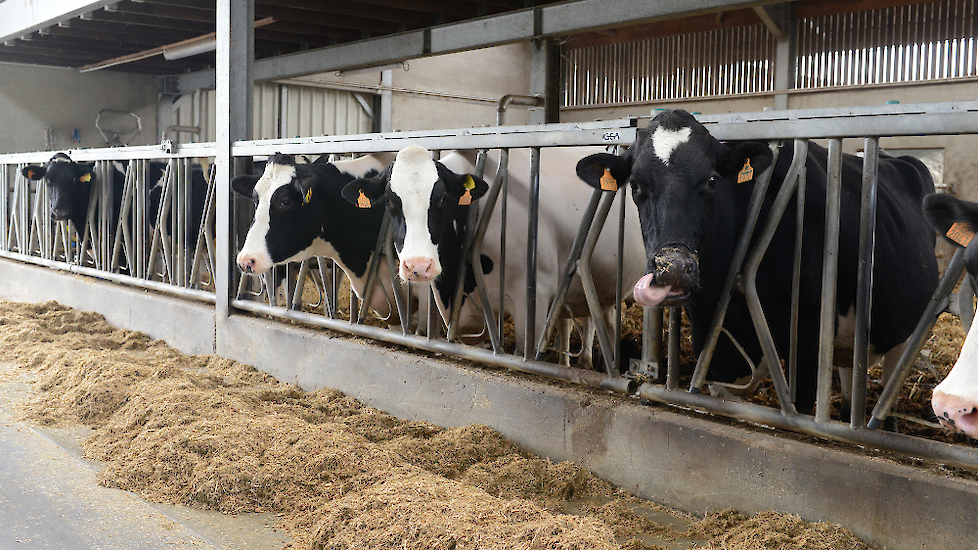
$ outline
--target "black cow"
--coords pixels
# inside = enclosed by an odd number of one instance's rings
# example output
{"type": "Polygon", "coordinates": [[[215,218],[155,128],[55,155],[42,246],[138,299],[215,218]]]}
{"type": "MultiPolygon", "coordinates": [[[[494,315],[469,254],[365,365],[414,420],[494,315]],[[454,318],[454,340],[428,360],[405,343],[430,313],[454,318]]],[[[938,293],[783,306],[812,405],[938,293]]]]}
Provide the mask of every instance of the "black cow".
{"type": "MultiPolygon", "coordinates": [[[[646,249],[648,273],[637,282],[633,296],[644,305],[685,304],[690,320],[695,351],[701,352],[747,212],[754,179],[771,165],[772,154],[767,144],[759,142],[720,143],[688,112],[678,110],[659,113],[622,157],[605,154],[590,155],[578,162],[578,175],[592,187],[600,187],[602,178],[630,183],[639,212],[646,249]]],[[[879,162],[879,189],[870,342],[874,355],[899,350],[911,333],[938,281],[932,234],[921,212],[921,200],[934,191],[931,177],[922,163],[910,157],[892,158],[883,155],[879,162]]],[[[797,410],[811,411],[815,398],[826,184],[827,151],[813,142],[808,149],[806,202],[799,306],[797,410]]],[[[796,213],[793,200],[774,236],[757,276],[757,290],[781,357],[788,353],[791,285],[796,213]]],[[[844,154],[842,165],[842,191],[837,310],[839,331],[835,346],[852,349],[851,329],[857,274],[858,226],[862,159],[844,154]]],[[[762,354],[743,296],[737,294],[732,301],[724,325],[757,364],[762,354]]],[[[748,366],[726,338],[721,338],[711,364],[711,379],[730,382],[750,374],[748,366]]],[[[771,182],[781,182],[791,161],[792,147],[786,146],[781,149],[771,182]]],[[[780,186],[772,185],[761,214],[763,220],[780,186]]]]}

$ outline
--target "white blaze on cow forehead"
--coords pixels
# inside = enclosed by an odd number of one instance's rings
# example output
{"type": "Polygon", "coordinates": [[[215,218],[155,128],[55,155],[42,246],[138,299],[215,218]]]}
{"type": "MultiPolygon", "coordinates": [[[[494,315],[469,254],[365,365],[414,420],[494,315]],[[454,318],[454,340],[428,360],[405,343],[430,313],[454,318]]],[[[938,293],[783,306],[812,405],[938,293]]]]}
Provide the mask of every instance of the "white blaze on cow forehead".
{"type": "Polygon", "coordinates": [[[390,180],[390,191],[398,196],[401,202],[401,209],[405,220],[406,230],[404,243],[399,253],[400,259],[427,258],[438,260],[437,247],[433,244],[427,222],[432,190],[439,177],[436,166],[428,150],[419,146],[409,146],[398,152],[392,170],[390,180]]]}
{"type": "Polygon", "coordinates": [[[652,145],[654,152],[658,158],[668,165],[672,154],[678,146],[688,141],[691,134],[691,128],[687,127],[676,130],[670,130],[659,125],[655,130],[652,137],[652,145]]]}
{"type": "Polygon", "coordinates": [[[265,170],[260,178],[256,183],[254,190],[260,199],[268,196],[280,187],[289,183],[294,179],[296,172],[295,166],[287,164],[282,164],[270,163],[266,165],[265,170]]]}

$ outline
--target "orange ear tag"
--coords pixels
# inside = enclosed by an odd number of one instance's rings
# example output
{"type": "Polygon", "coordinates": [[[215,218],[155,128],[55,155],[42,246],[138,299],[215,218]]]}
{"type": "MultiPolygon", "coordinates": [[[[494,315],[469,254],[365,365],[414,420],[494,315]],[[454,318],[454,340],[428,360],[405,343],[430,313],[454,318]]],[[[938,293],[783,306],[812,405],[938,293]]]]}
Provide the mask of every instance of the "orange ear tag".
{"type": "Polygon", "coordinates": [[[967,247],[975,235],[968,224],[961,222],[955,222],[949,229],[946,234],[947,237],[963,247],[967,247]]]}
{"type": "Polygon", "coordinates": [[[371,204],[370,200],[365,196],[362,190],[360,190],[359,195],[357,201],[357,206],[360,208],[370,208],[371,204]]]}
{"type": "Polygon", "coordinates": [[[618,191],[618,186],[617,181],[611,174],[609,168],[604,168],[604,175],[600,179],[600,185],[602,190],[609,191],[618,191]]]}
{"type": "Polygon", "coordinates": [[[89,173],[87,173],[83,175],[79,178],[80,183],[81,182],[89,182],[91,179],[91,174],[89,173]]]}
{"type": "Polygon", "coordinates": [[[738,173],[737,183],[744,183],[753,179],[753,175],[754,171],[750,164],[749,158],[745,160],[745,164],[741,171],[738,173]]]}
{"type": "Polygon", "coordinates": [[[27,178],[32,180],[35,178],[33,177],[34,171],[31,169],[28,170],[27,178]]]}
{"type": "Polygon", "coordinates": [[[458,206],[467,206],[471,205],[472,201],[470,190],[466,189],[463,195],[459,199],[458,206]]]}

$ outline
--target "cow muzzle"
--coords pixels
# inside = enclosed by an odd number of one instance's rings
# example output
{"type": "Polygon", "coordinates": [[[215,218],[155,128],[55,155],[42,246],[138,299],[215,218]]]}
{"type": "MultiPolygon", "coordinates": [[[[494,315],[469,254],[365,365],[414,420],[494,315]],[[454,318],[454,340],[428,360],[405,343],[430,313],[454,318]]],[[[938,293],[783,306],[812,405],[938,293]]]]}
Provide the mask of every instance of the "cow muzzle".
{"type": "Polygon", "coordinates": [[[237,264],[239,268],[243,273],[252,274],[262,273],[270,268],[271,264],[270,260],[263,259],[259,254],[248,254],[243,252],[238,254],[237,259],[237,264]]]}
{"type": "Polygon", "coordinates": [[[653,257],[653,269],[636,283],[633,292],[633,296],[638,303],[644,306],[653,306],[662,305],[669,306],[682,304],[690,297],[691,291],[696,285],[698,278],[698,260],[695,254],[684,248],[674,247],[667,247],[659,250],[653,257]]]}
{"type": "Polygon", "coordinates": [[[435,259],[428,257],[413,257],[400,260],[399,273],[402,280],[413,283],[422,282],[430,282],[439,276],[441,272],[440,263],[435,259]]]}
{"type": "Polygon", "coordinates": [[[978,438],[978,399],[969,398],[948,394],[936,389],[932,397],[932,407],[937,417],[943,426],[949,430],[964,433],[973,438],[978,438]]]}

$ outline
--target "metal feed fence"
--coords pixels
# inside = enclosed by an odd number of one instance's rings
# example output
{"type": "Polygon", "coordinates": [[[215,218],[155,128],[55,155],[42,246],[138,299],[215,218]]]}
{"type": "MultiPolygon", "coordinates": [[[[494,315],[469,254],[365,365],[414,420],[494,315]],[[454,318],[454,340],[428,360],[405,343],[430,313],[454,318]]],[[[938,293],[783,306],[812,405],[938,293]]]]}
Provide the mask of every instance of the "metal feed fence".
{"type": "Polygon", "coordinates": [[[33,181],[23,176],[21,169],[30,164],[44,165],[52,156],[51,152],[3,155],[1,175],[7,190],[0,227],[3,237],[0,247],[0,256],[146,288],[159,290],[210,303],[215,303],[212,282],[216,267],[214,228],[215,209],[212,171],[200,166],[206,185],[203,215],[196,225],[189,214],[193,166],[200,160],[210,167],[214,148],[205,146],[185,148],[180,155],[166,153],[163,147],[133,147],[68,151],[73,161],[94,163],[94,178],[84,227],[78,228],[68,221],[51,221],[45,180],[33,181]],[[164,164],[161,179],[150,182],[150,161],[164,164]],[[155,210],[150,201],[150,190],[157,185],[159,201],[155,210]],[[124,182],[120,189],[113,184],[117,172],[124,175],[124,182]]]}
{"type": "MultiPolygon", "coordinates": [[[[272,276],[261,282],[248,275],[233,284],[237,297],[231,300],[232,310],[258,314],[608,390],[619,394],[703,410],[728,417],[972,468],[978,467],[978,449],[866,428],[866,346],[854,355],[854,401],[851,425],[829,418],[836,266],[827,263],[823,273],[824,302],[820,341],[820,383],[815,415],[797,414],[791,400],[791,350],[777,350],[764,324],[756,323],[765,354],[788,369],[772,369],[777,407],[726,400],[680,388],[680,310],[670,311],[667,349],[661,350],[663,317],[658,308],[645,308],[642,350],[633,370],[623,372],[621,296],[634,281],[622,281],[620,264],[616,304],[601,303],[594,289],[590,260],[599,232],[609,216],[621,223],[603,229],[617,232],[619,264],[622,257],[626,191],[610,192],[594,191],[587,207],[574,222],[580,227],[567,257],[561,259],[560,286],[552,304],[548,302],[544,334],[535,334],[537,241],[540,226],[534,201],[540,194],[539,159],[549,148],[588,145],[623,146],[634,141],[638,119],[603,122],[238,142],[231,147],[234,157],[262,157],[277,152],[308,156],[333,155],[337,157],[380,152],[395,152],[408,145],[421,145],[433,151],[474,150],[476,170],[495,165],[489,192],[480,200],[482,216],[472,209],[464,258],[476,267],[485,239],[507,237],[485,235],[490,211],[506,216],[509,192],[509,156],[515,149],[529,151],[530,213],[526,226],[527,249],[514,248],[512,239],[500,246],[501,254],[515,254],[530,267],[527,280],[525,348],[515,350],[507,336],[500,290],[489,287],[476,269],[476,289],[468,296],[484,313],[488,344],[467,346],[456,332],[457,311],[440,314],[428,286],[400,284],[393,270],[381,271],[379,257],[394,257],[389,231],[380,232],[369,277],[394,289],[394,305],[404,322],[398,329],[382,328],[363,301],[350,292],[349,313],[339,313],[346,298],[339,290],[342,273],[321,258],[288,268],[284,301],[277,299],[272,276]],[[602,320],[607,307],[615,307],[611,323],[597,323],[597,349],[606,368],[601,372],[544,360],[562,310],[561,299],[570,284],[583,284],[592,320],[602,320]],[[314,304],[303,303],[302,290],[311,280],[316,286],[314,304]],[[664,380],[649,375],[661,370],[664,380]]],[[[810,138],[829,140],[829,198],[838,196],[842,140],[858,139],[865,147],[864,196],[873,197],[878,142],[881,136],[974,134],[978,128],[978,102],[751,113],[700,117],[717,139],[767,139],[773,146],[791,141],[799,151],[810,138]]],[[[64,255],[69,248],[45,215],[37,215],[41,192],[13,174],[21,163],[46,161],[49,154],[0,156],[9,190],[0,226],[5,237],[3,256],[213,302],[214,294],[199,289],[208,270],[188,269],[186,282],[148,260],[153,256],[167,258],[159,223],[140,253],[135,232],[119,246],[140,258],[149,251],[145,270],[126,253],[115,256],[114,249],[74,245],[74,256],[64,255]],[[45,237],[45,225],[51,227],[53,237],[45,237]]],[[[799,176],[771,182],[767,172],[756,185],[749,223],[739,242],[724,298],[743,291],[754,309],[761,307],[750,283],[764,254],[763,243],[804,181],[799,176]],[[757,219],[768,187],[779,196],[772,219],[757,219]]],[[[962,272],[961,254],[957,254],[916,331],[900,366],[868,420],[873,427],[889,415],[896,393],[904,383],[924,337],[947,302],[950,290],[962,272]]],[[[76,160],[155,158],[160,149],[129,148],[71,153],[76,160]]],[[[691,385],[696,391],[706,384],[713,339],[698,359],[691,385]]],[[[826,247],[838,246],[838,204],[828,201],[826,247]]],[[[873,201],[863,203],[861,250],[866,250],[872,237],[873,201]]],[[[181,147],[173,156],[180,160],[213,154],[212,143],[181,147]]],[[[868,294],[859,294],[857,317],[864,343],[868,294]]],[[[207,244],[211,271],[228,268],[233,258],[215,258],[207,244]]],[[[244,219],[236,224],[241,241],[251,213],[244,209],[244,219]]],[[[104,235],[93,231],[92,241],[107,243],[104,235]]],[[[865,275],[871,271],[871,257],[861,264],[865,275]]],[[[719,318],[710,333],[720,337],[719,318]]],[[[793,172],[802,175],[804,166],[795,166],[793,172]]],[[[372,282],[367,293],[380,291],[372,282]]],[[[575,179],[563,185],[585,185],[575,179]]]]}

